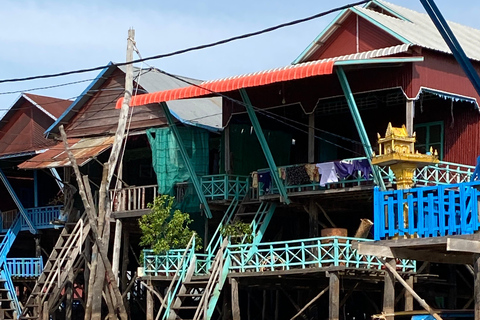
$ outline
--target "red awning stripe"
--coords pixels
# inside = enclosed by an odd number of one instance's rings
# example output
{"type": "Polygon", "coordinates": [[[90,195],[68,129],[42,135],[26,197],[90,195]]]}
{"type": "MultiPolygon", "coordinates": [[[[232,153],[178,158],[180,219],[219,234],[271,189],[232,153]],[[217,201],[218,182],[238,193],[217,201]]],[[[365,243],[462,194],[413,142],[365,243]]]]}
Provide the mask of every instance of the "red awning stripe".
{"type": "MultiPolygon", "coordinates": [[[[198,86],[191,86],[163,91],[140,95],[133,96],[131,101],[130,106],[138,106],[175,100],[200,97],[216,92],[220,93],[227,92],[244,88],[260,86],[280,82],[299,79],[321,75],[332,74],[333,70],[334,60],[325,61],[324,59],[319,61],[309,62],[265,71],[216,80],[203,82],[198,86]]],[[[123,97],[117,101],[116,108],[120,108],[123,101],[123,97]]]]}

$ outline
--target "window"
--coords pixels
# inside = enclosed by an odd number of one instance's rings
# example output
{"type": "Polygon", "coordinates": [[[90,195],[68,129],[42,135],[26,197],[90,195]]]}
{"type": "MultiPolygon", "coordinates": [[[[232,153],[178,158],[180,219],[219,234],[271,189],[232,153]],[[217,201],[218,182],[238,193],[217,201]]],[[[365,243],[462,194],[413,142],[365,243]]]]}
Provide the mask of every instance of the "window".
{"type": "Polygon", "coordinates": [[[430,151],[430,148],[432,148],[438,152],[439,158],[441,161],[443,158],[443,143],[444,129],[443,122],[431,122],[429,123],[418,124],[414,126],[414,130],[416,133],[416,141],[415,148],[421,153],[425,153],[430,151]]]}

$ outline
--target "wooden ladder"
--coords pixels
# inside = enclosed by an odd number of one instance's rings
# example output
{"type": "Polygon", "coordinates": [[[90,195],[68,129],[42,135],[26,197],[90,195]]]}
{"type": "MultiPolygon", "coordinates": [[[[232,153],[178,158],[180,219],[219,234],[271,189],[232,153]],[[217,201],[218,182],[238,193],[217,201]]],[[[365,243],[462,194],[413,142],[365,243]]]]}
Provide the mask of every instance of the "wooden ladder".
{"type": "Polygon", "coordinates": [[[45,306],[49,311],[58,299],[67,281],[70,271],[79,265],[84,258],[80,255],[82,246],[90,231],[90,226],[85,214],[75,223],[67,223],[62,231],[52,252],[49,257],[44,269],[37,281],[22,311],[20,319],[38,319],[42,316],[41,312],[45,306]]]}

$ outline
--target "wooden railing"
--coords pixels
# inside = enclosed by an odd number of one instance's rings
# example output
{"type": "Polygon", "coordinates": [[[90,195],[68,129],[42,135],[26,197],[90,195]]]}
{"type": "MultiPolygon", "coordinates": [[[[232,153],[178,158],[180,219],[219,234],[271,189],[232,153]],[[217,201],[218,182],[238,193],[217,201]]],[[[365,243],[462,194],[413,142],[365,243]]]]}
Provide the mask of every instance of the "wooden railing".
{"type": "Polygon", "coordinates": [[[110,196],[112,207],[111,206],[112,212],[131,211],[144,210],[148,209],[148,203],[153,203],[154,198],[157,196],[158,185],[148,185],[146,186],[136,186],[126,187],[119,190],[110,190],[110,196]]]}
{"type": "MultiPolygon", "coordinates": [[[[55,206],[50,206],[31,208],[25,209],[26,213],[33,225],[37,229],[47,229],[56,227],[51,222],[59,218],[59,217],[64,206],[59,205],[55,206]]],[[[1,229],[0,232],[4,233],[8,231],[8,230],[19,213],[19,210],[8,210],[10,211],[5,211],[0,214],[1,219],[0,224],[1,229]]],[[[20,231],[24,231],[29,230],[29,227],[23,216],[20,216],[20,222],[21,224],[20,231]]]]}
{"type": "MultiPolygon", "coordinates": [[[[229,245],[227,249],[230,261],[229,272],[256,272],[299,269],[322,268],[340,266],[358,269],[382,269],[383,265],[377,257],[369,255],[361,255],[351,245],[355,242],[362,242],[373,241],[367,239],[340,237],[335,236],[306,239],[262,243],[255,245],[251,244],[229,245]]],[[[187,266],[179,262],[185,250],[171,250],[165,254],[156,255],[150,250],[144,250],[144,270],[146,275],[159,276],[157,275],[170,276],[187,266]]],[[[195,275],[203,275],[208,273],[213,261],[213,256],[205,254],[196,254],[196,262],[195,275]]],[[[412,260],[397,260],[397,269],[403,272],[416,272],[416,262],[412,260]]]]}
{"type": "Polygon", "coordinates": [[[42,273],[43,269],[43,261],[41,257],[39,258],[6,258],[6,265],[12,277],[17,277],[27,278],[38,277],[42,273]]]}
{"type": "Polygon", "coordinates": [[[380,191],[377,187],[374,192],[374,239],[378,240],[396,236],[434,237],[450,235],[471,234],[478,230],[480,226],[478,214],[478,201],[480,197],[480,181],[465,183],[453,184],[388,191],[380,191]]]}

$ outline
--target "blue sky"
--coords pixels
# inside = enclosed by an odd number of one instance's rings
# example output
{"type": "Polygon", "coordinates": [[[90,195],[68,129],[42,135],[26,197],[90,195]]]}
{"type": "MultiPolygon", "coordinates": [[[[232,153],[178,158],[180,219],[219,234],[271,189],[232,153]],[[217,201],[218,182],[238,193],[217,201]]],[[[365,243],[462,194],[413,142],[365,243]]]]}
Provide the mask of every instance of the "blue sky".
{"type": "MultiPolygon", "coordinates": [[[[218,0],[195,1],[145,0],[136,5],[132,1],[116,0],[93,1],[88,0],[73,2],[56,0],[29,1],[18,0],[3,0],[0,39],[0,79],[14,78],[51,73],[104,65],[111,61],[125,61],[126,39],[128,28],[133,27],[136,31],[136,42],[142,56],[147,57],[254,31],[288,21],[305,17],[343,5],[354,1],[300,0],[296,1],[278,0],[254,0],[232,1],[218,0]]],[[[206,80],[229,76],[287,65],[295,59],[336,15],[332,14],[319,19],[245,40],[165,59],[149,61],[149,64],[173,73],[206,80]]],[[[436,0],[437,5],[447,19],[480,29],[480,5],[478,1],[468,0],[436,0]]],[[[73,81],[93,79],[98,72],[62,77],[54,79],[29,81],[12,84],[0,84],[0,115],[13,104],[20,94],[1,94],[6,92],[60,84],[73,81]]],[[[61,98],[73,98],[80,94],[89,83],[85,83],[53,89],[30,92],[61,98]]],[[[424,12],[419,0],[391,0],[393,3],[419,11],[424,12]]]]}

